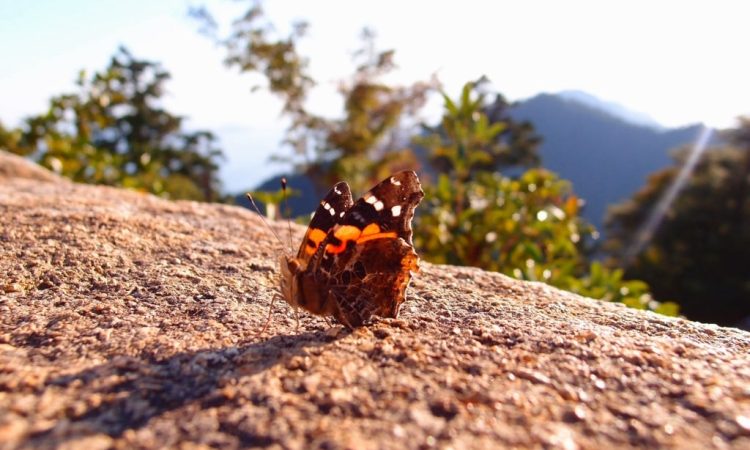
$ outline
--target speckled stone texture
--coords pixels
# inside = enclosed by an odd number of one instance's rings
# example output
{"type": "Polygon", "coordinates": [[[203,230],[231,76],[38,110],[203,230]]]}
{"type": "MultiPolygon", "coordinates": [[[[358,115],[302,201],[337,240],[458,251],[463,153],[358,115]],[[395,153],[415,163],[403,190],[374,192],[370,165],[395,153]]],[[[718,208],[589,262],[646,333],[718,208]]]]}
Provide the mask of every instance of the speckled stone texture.
{"type": "MultiPolygon", "coordinates": [[[[233,448],[253,446],[276,448],[593,448],[654,447],[665,448],[750,448],[750,333],[670,318],[579,297],[539,284],[522,282],[482,270],[425,264],[414,279],[399,319],[379,321],[350,333],[305,315],[297,332],[291,309],[278,302],[267,334],[256,336],[266,319],[277,276],[276,261],[282,249],[254,213],[232,206],[168,201],[129,191],[70,183],[8,154],[0,156],[0,448],[233,448]]],[[[287,224],[273,224],[284,237],[287,224]]]]}

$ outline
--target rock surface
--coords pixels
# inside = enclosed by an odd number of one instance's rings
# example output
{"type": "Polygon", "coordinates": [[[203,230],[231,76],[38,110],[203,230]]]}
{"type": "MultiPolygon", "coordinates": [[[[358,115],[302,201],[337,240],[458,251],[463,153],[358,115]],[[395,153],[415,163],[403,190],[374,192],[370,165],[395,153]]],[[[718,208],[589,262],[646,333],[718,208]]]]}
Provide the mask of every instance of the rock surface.
{"type": "MultiPolygon", "coordinates": [[[[499,446],[570,449],[632,447],[715,448],[750,448],[750,333],[664,317],[579,297],[539,284],[522,282],[481,270],[426,264],[414,279],[399,320],[381,320],[350,333],[305,315],[297,332],[291,309],[277,303],[269,330],[259,337],[276,283],[276,260],[281,248],[254,213],[232,206],[168,201],[129,191],[69,183],[7,154],[0,156],[0,448],[185,448],[266,446],[276,448],[495,448],[499,446]]],[[[274,224],[285,237],[286,224],[274,224]]],[[[303,228],[293,227],[298,238],[303,228]]]]}

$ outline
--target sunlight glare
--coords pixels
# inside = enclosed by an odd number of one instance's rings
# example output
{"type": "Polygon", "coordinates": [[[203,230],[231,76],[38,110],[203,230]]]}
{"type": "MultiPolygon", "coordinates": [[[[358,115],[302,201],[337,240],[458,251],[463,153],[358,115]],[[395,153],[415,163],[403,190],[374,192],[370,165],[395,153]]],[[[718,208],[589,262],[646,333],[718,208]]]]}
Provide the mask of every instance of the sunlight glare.
{"type": "Polygon", "coordinates": [[[626,267],[630,266],[634,260],[643,250],[648,245],[670,207],[685,184],[688,180],[701,156],[705,151],[712,135],[712,129],[704,125],[693,147],[688,159],[681,169],[678,175],[662,197],[657,203],[648,218],[635,234],[634,242],[625,250],[623,259],[626,267]]]}

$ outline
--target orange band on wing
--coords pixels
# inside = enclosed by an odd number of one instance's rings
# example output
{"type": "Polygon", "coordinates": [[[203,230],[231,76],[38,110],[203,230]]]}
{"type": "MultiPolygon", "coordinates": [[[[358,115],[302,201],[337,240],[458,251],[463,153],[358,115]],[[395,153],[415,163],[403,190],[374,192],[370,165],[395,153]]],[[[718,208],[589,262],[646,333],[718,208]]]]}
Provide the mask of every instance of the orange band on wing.
{"type": "Polygon", "coordinates": [[[325,251],[328,253],[337,254],[343,252],[346,248],[346,246],[348,241],[341,241],[340,245],[335,246],[331,244],[327,244],[325,251]]]}
{"type": "Polygon", "coordinates": [[[337,254],[342,252],[346,249],[347,241],[356,241],[363,232],[355,226],[349,225],[341,225],[335,229],[333,236],[340,241],[340,245],[327,244],[325,251],[329,253],[337,254]]]}
{"type": "Polygon", "coordinates": [[[361,230],[355,226],[347,225],[341,226],[334,231],[333,236],[340,240],[339,245],[327,244],[325,251],[328,253],[337,254],[342,252],[346,249],[348,241],[354,241],[358,244],[377,239],[390,238],[397,238],[397,232],[381,232],[380,226],[375,223],[371,223],[361,230]]]}
{"type": "Polygon", "coordinates": [[[362,234],[362,230],[361,230],[355,226],[349,225],[342,225],[335,230],[333,235],[338,239],[342,241],[355,240],[362,234]]]}
{"type": "Polygon", "coordinates": [[[362,235],[365,236],[380,233],[381,229],[379,225],[376,223],[372,223],[368,225],[362,230],[362,235]]]}
{"type": "Polygon", "coordinates": [[[355,241],[359,244],[370,240],[388,238],[397,238],[397,232],[381,232],[381,227],[376,223],[371,223],[363,229],[361,236],[355,241]]]}
{"type": "Polygon", "coordinates": [[[389,238],[397,238],[397,232],[383,232],[381,233],[377,233],[366,235],[364,235],[355,241],[358,244],[372,240],[378,239],[389,238]]]}
{"type": "Polygon", "coordinates": [[[306,242],[305,248],[305,252],[311,256],[317,249],[320,244],[326,237],[326,233],[321,229],[313,228],[308,231],[306,238],[310,240],[315,245],[310,245],[310,242],[306,242]]]}
{"type": "Polygon", "coordinates": [[[315,228],[311,229],[309,233],[308,238],[315,242],[318,246],[326,236],[326,234],[323,230],[315,228]]]}

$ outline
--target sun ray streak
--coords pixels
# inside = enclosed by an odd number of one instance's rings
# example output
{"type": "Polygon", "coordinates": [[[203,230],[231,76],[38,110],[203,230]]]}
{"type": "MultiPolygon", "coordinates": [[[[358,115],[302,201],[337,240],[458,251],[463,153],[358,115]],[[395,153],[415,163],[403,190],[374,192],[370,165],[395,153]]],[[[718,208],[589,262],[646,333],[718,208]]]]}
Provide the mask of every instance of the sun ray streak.
{"type": "Polygon", "coordinates": [[[699,135],[686,162],[682,167],[678,175],[657,203],[649,215],[647,219],[641,226],[636,233],[632,244],[625,250],[623,260],[626,267],[630,266],[634,260],[650,242],[672,204],[688,180],[701,156],[705,151],[713,133],[712,129],[704,126],[699,135]]]}

